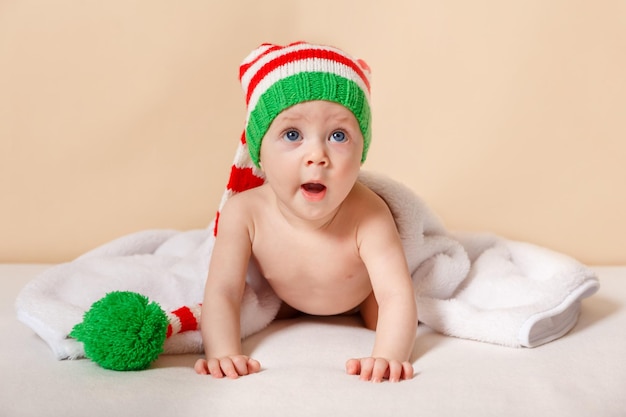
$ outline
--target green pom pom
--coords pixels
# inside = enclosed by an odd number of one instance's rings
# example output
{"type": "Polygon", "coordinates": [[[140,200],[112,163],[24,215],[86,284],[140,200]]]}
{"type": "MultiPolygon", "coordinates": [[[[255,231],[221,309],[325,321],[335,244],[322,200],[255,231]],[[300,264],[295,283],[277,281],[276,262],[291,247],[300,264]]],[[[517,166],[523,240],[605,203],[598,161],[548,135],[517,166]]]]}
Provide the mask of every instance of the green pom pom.
{"type": "Polygon", "coordinates": [[[95,302],[85,314],[82,323],[75,325],[69,336],[83,342],[86,356],[104,368],[118,371],[141,370],[148,368],[153,361],[162,353],[168,325],[168,317],[156,302],[149,302],[148,298],[140,294],[132,292],[111,292],[101,299],[95,302]]]}

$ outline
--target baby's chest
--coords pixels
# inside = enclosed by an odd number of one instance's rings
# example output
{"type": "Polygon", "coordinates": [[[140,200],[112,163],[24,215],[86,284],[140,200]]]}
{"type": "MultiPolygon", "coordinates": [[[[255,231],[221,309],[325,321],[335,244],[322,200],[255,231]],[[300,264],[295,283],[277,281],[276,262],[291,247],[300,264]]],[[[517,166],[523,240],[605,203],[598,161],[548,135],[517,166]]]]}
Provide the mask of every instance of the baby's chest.
{"type": "Polygon", "coordinates": [[[287,280],[302,278],[333,281],[356,278],[367,274],[365,267],[359,255],[355,242],[347,238],[343,239],[323,238],[310,237],[306,239],[295,237],[271,238],[260,240],[253,245],[253,254],[262,274],[270,280],[274,279],[287,280]]]}

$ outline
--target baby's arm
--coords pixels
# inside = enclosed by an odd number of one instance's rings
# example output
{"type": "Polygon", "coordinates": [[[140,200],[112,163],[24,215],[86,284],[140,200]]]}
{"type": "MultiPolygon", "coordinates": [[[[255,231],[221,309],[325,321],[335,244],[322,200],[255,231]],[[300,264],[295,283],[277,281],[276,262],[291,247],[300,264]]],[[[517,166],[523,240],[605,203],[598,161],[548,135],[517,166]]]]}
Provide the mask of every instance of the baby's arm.
{"type": "Polygon", "coordinates": [[[362,379],[378,382],[385,378],[394,381],[413,378],[413,367],[408,360],[413,347],[417,328],[417,310],[412,283],[402,246],[393,218],[386,205],[375,209],[372,214],[362,221],[358,233],[360,254],[368,270],[378,308],[375,344],[370,358],[352,359],[346,365],[347,373],[360,375],[362,379]]]}
{"type": "Polygon", "coordinates": [[[243,206],[233,197],[224,207],[220,216],[219,233],[215,242],[206,283],[201,319],[201,329],[206,358],[197,360],[194,369],[199,374],[209,374],[218,378],[225,376],[233,378],[260,371],[260,363],[242,354],[240,335],[240,307],[245,284],[245,278],[251,251],[251,244],[249,228],[242,213],[243,206]]]}

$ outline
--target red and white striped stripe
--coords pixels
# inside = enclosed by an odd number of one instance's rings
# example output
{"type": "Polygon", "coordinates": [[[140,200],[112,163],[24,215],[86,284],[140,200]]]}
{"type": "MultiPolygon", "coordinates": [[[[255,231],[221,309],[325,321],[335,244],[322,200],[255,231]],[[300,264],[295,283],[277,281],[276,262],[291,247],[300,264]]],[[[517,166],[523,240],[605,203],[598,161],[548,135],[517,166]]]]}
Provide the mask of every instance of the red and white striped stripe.
{"type": "Polygon", "coordinates": [[[168,338],[173,335],[187,331],[199,330],[200,326],[201,304],[191,307],[184,306],[167,314],[169,323],[167,330],[166,337],[168,338]]]}
{"type": "Polygon", "coordinates": [[[263,184],[266,179],[262,170],[254,165],[250,157],[248,147],[245,141],[245,132],[244,132],[238,145],[231,170],[228,185],[220,203],[219,210],[221,210],[226,201],[234,194],[253,188],[263,184]]]}
{"type": "Polygon", "coordinates": [[[262,185],[265,181],[265,176],[261,169],[255,166],[250,157],[247,145],[245,139],[245,132],[244,132],[238,145],[227,185],[221,199],[214,224],[214,228],[213,232],[216,237],[217,233],[220,213],[229,198],[235,194],[262,185]]]}
{"type": "Polygon", "coordinates": [[[295,43],[282,48],[271,45],[265,45],[248,56],[240,68],[240,80],[246,96],[246,103],[248,107],[248,115],[254,110],[260,97],[274,84],[284,78],[303,72],[325,72],[335,74],[353,81],[358,84],[361,89],[368,94],[370,90],[369,69],[362,61],[355,61],[340,50],[332,47],[312,45],[305,43],[295,43]]]}

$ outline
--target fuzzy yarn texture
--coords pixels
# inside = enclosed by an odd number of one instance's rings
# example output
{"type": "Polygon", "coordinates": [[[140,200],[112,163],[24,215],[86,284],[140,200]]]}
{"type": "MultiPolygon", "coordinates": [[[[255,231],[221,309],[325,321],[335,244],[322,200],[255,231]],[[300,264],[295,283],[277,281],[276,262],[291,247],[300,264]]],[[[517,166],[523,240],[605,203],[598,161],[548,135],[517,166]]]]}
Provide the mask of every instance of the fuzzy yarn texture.
{"type": "Polygon", "coordinates": [[[138,293],[126,291],[115,291],[96,301],[84,315],[83,321],[75,326],[69,336],[83,343],[86,356],[104,368],[119,371],[130,371],[146,369],[163,351],[169,321],[167,315],[156,302],[150,302],[148,298],[138,293]]]}
{"type": "Polygon", "coordinates": [[[261,142],[275,117],[287,108],[299,103],[315,100],[323,100],[338,103],[351,111],[357,120],[363,135],[364,143],[362,161],[365,161],[371,138],[371,114],[369,102],[370,90],[370,70],[365,61],[353,58],[345,52],[335,47],[298,42],[283,46],[266,43],[259,46],[246,57],[240,66],[239,78],[246,98],[247,116],[245,136],[252,162],[258,167],[261,142]]]}

